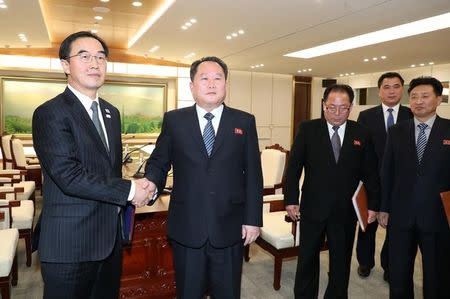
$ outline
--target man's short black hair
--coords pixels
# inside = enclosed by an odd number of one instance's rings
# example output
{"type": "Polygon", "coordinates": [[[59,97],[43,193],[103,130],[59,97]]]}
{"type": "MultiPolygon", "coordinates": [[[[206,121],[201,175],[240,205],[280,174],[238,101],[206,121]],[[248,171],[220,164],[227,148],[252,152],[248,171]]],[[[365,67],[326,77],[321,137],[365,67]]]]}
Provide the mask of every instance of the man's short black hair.
{"type": "Polygon", "coordinates": [[[81,38],[93,38],[100,42],[104,50],[104,52],[107,58],[109,55],[109,50],[105,42],[105,41],[95,34],[92,33],[88,31],[81,31],[72,34],[65,38],[63,42],[61,44],[59,51],[59,58],[62,60],[67,59],[70,55],[71,47],[73,42],[78,39],[81,38]]]}
{"type": "Polygon", "coordinates": [[[217,57],[213,56],[207,56],[209,57],[204,57],[200,59],[195,61],[191,64],[190,71],[190,76],[192,83],[193,81],[198,69],[198,66],[202,63],[208,61],[215,62],[220,65],[223,71],[225,76],[225,80],[227,80],[228,74],[228,68],[224,61],[217,57]]]}
{"type": "Polygon", "coordinates": [[[350,102],[351,103],[353,102],[354,98],[354,93],[352,87],[348,85],[344,84],[333,84],[325,89],[323,97],[323,102],[326,102],[328,97],[331,92],[338,92],[345,93],[349,96],[350,102]]]}
{"type": "Polygon", "coordinates": [[[443,86],[441,82],[435,78],[433,77],[417,77],[419,78],[412,79],[409,85],[408,92],[408,94],[416,87],[420,85],[431,85],[433,88],[434,92],[436,96],[441,96],[443,91],[443,86]]]}
{"type": "Polygon", "coordinates": [[[396,72],[386,72],[379,77],[378,82],[378,88],[381,88],[382,83],[384,79],[389,78],[398,78],[400,80],[402,87],[404,84],[404,80],[400,74],[396,72]]]}

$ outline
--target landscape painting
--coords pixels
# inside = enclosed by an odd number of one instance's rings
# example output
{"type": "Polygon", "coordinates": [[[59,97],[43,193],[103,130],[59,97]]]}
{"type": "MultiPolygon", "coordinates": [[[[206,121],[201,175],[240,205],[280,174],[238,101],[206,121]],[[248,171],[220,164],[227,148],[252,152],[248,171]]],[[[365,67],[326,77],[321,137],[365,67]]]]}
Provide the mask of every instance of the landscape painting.
{"type": "MultiPolygon", "coordinates": [[[[161,129],[162,120],[163,114],[166,109],[166,90],[167,88],[165,84],[151,84],[112,82],[107,82],[99,91],[99,96],[103,98],[118,108],[121,114],[121,119],[122,133],[127,134],[159,134],[161,129]]],[[[32,115],[36,107],[64,91],[67,83],[63,80],[51,80],[4,78],[2,80],[2,103],[3,125],[4,131],[13,134],[31,134],[32,130],[32,115]]]]}

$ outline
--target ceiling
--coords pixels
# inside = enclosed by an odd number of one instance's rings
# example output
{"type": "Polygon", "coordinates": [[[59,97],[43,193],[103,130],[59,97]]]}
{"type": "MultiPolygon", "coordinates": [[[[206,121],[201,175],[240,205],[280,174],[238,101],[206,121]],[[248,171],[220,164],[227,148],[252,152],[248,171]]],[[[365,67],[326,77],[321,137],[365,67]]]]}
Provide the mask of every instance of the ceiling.
{"type": "Polygon", "coordinates": [[[226,1],[178,0],[128,49],[128,43],[144,24],[163,4],[165,0],[142,0],[142,7],[133,7],[130,0],[114,0],[104,3],[99,0],[2,0],[9,7],[0,11],[0,47],[28,49],[57,47],[63,38],[71,32],[96,29],[112,49],[123,49],[130,54],[187,64],[203,56],[215,55],[223,58],[231,69],[239,70],[269,72],[322,77],[337,77],[342,73],[368,73],[407,68],[412,64],[429,63],[439,64],[450,63],[450,28],[384,43],[308,59],[284,57],[287,53],[425,18],[450,12],[450,0],[263,0],[230,0],[226,1]],[[182,30],[181,25],[193,18],[198,21],[187,30],[182,30]],[[246,32],[228,41],[226,36],[240,29],[246,32]],[[110,12],[95,12],[94,7],[106,7],[110,12]],[[24,43],[18,38],[18,33],[24,33],[28,40],[24,43]],[[155,44],[160,47],[153,53],[148,52],[155,44]],[[251,69],[252,65],[264,64],[263,68],[251,69]],[[372,61],[372,57],[384,56],[388,58],[372,61]],[[299,74],[299,69],[313,69],[299,74]],[[184,58],[190,53],[196,53],[191,58],[184,58]],[[103,20],[94,20],[97,15],[102,16],[103,20]],[[369,58],[370,62],[363,62],[364,58],[369,58]]]}

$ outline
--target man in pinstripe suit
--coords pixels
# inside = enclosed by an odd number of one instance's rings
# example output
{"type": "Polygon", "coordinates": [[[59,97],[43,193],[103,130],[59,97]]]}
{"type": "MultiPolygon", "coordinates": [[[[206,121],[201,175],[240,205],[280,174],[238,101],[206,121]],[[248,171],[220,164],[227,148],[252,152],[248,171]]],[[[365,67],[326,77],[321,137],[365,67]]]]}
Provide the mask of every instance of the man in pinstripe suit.
{"type": "Polygon", "coordinates": [[[117,298],[120,284],[121,266],[121,209],[130,201],[138,207],[147,203],[149,194],[145,181],[132,182],[121,178],[122,149],[119,111],[109,103],[98,97],[97,91],[104,84],[108,49],[104,41],[89,32],[79,32],[71,35],[62,42],[59,54],[63,69],[67,77],[68,85],[65,91],[37,108],[33,116],[33,140],[35,149],[42,166],[44,178],[43,195],[43,210],[39,221],[40,229],[38,250],[41,262],[41,270],[44,282],[44,298],[117,298]]]}

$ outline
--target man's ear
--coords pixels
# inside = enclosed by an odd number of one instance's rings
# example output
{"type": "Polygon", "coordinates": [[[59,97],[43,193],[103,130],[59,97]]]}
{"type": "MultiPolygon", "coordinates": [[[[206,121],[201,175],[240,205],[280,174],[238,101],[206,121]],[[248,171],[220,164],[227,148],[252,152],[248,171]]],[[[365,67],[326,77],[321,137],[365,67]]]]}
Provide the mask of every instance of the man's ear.
{"type": "Polygon", "coordinates": [[[68,75],[70,74],[70,66],[68,61],[63,59],[61,59],[60,62],[62,67],[65,74],[68,75]]]}

